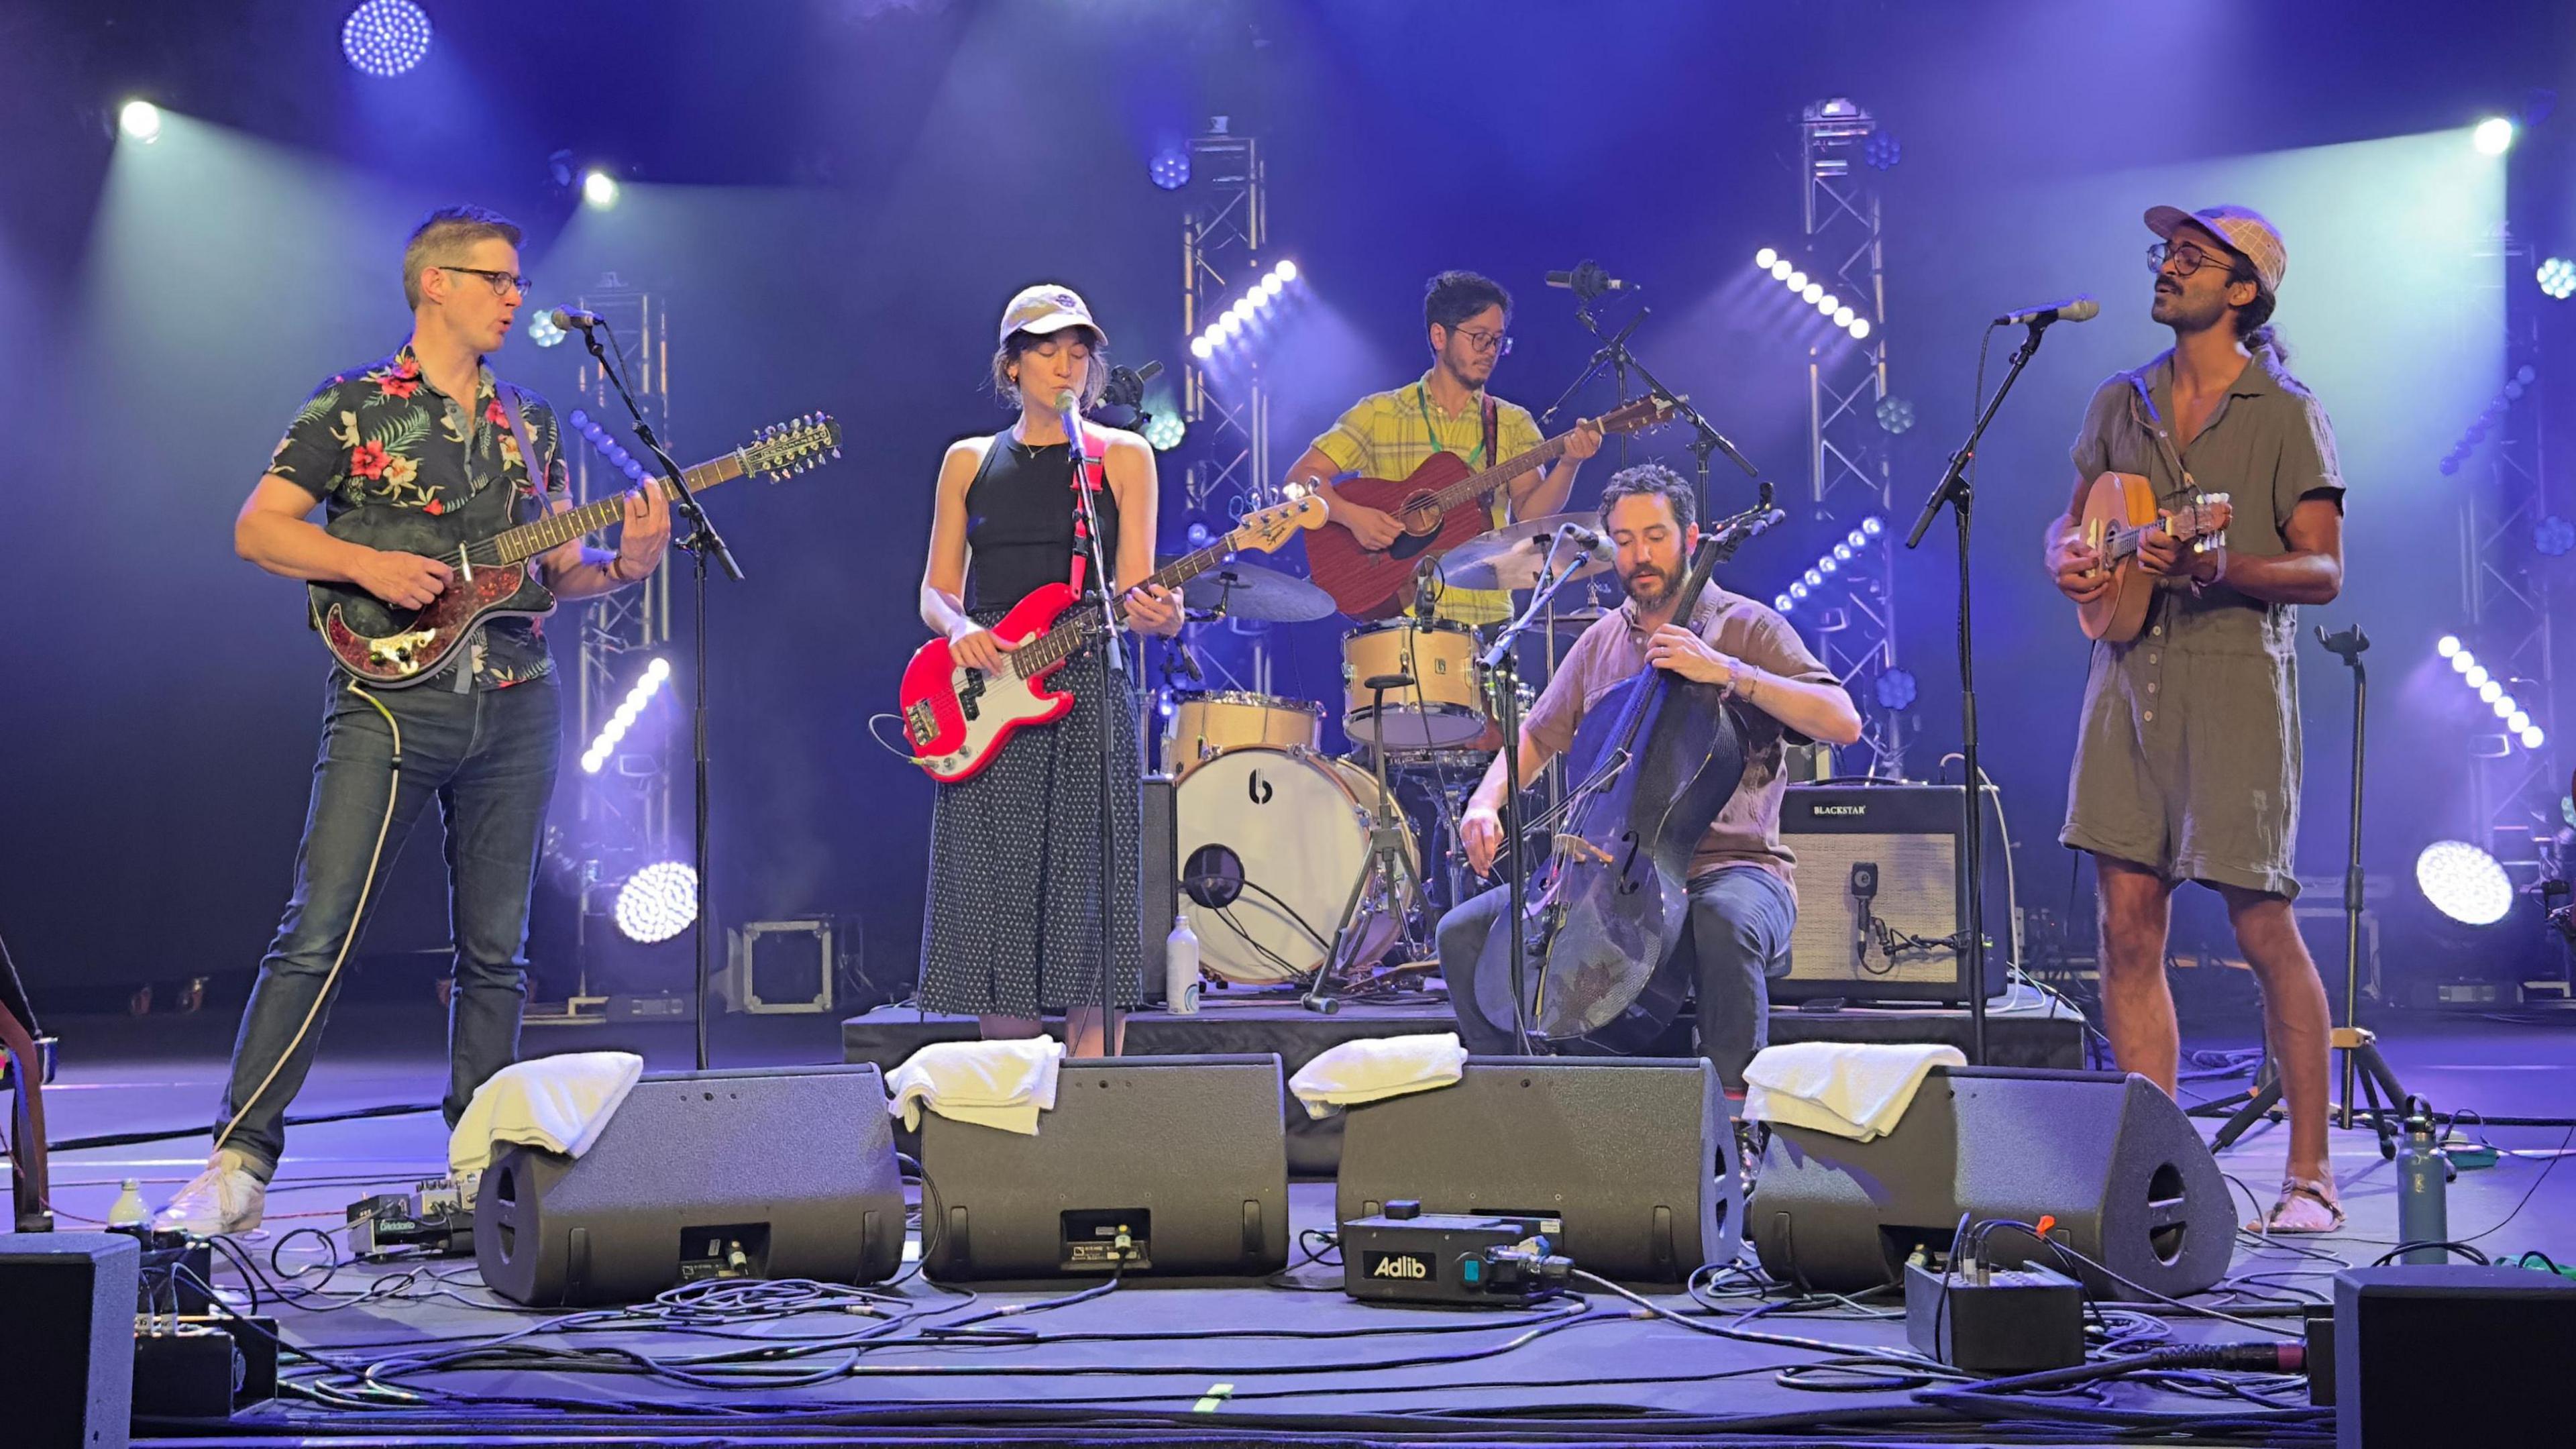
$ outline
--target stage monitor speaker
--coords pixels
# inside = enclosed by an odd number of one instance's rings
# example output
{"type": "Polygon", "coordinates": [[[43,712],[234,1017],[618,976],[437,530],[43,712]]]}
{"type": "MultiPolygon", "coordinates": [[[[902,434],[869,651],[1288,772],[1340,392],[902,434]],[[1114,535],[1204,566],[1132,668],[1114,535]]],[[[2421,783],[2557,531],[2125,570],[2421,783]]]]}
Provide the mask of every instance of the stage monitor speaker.
{"type": "Polygon", "coordinates": [[[1735,1153],[1714,1067],[1704,1059],[1591,1059],[1480,1057],[1468,1059],[1459,1083],[1349,1108],[1337,1185],[1337,1221],[1376,1216],[1388,1201],[1415,1199],[1429,1213],[1537,1217],[1562,1223],[1554,1241],[1579,1267],[1617,1280],[1678,1282],[1706,1263],[1733,1261],[1740,1240],[1735,1153]]]}
{"type": "Polygon", "coordinates": [[[141,1250],[137,1238],[116,1232],[0,1233],[0,1379],[10,1386],[0,1405],[0,1440],[11,1444],[64,1446],[68,1449],[123,1449],[129,1440],[141,1250]]]}
{"type": "Polygon", "coordinates": [[[874,1065],[712,1071],[649,1076],[637,1083],[585,1154],[577,1159],[525,1145],[500,1148],[481,1182],[473,1221],[476,1258],[486,1285],[517,1303],[548,1306],[635,1302],[687,1281],[724,1276],[862,1283],[889,1277],[901,1264],[906,1212],[883,1079],[874,1065]]]}
{"type": "MultiPolygon", "coordinates": [[[[1760,1262],[1773,1278],[1837,1293],[1901,1283],[1904,1261],[1919,1246],[1946,1254],[1963,1212],[1971,1222],[2056,1218],[2051,1238],[2142,1288],[2173,1297],[2208,1288],[2228,1271],[2236,1229],[2235,1208],[2208,1148],[2176,1104],[2144,1078],[2118,1074],[1962,1067],[1933,1070],[1891,1132],[1869,1142],[1774,1123],[1747,1217],[1760,1262]]],[[[1988,1258],[2001,1266],[2043,1265],[2078,1276],[2097,1295],[2134,1300],[2136,1293],[2097,1267],[2067,1260],[2020,1232],[1999,1229],[1987,1239],[1988,1258]]]]}
{"type": "MultiPolygon", "coordinates": [[[[1956,944],[1920,945],[1915,942],[1955,942],[1966,930],[1962,873],[1963,791],[1959,786],[1887,785],[1879,786],[1801,786],[1784,791],[1780,825],[1783,841],[1797,856],[1799,903],[1788,975],[1769,982],[1769,999],[1776,1005],[1816,1000],[1965,1002],[1967,998],[1956,944]]],[[[2012,939],[1999,897],[1989,890],[1986,935],[1999,943],[2012,939]]],[[[1987,953],[1989,995],[2003,991],[2010,952],[1999,947],[1987,953]]],[[[1990,843],[1986,855],[1990,882],[2001,869],[2000,847],[1990,843]]]]}
{"type": "Polygon", "coordinates": [[[2332,1378],[2338,1449],[2398,1449],[2444,1442],[2469,1430],[2483,1442],[2505,1445],[2543,1445],[2568,1432],[2566,1407],[2555,1381],[2576,1338],[2576,1282],[2526,1268],[2447,1263],[2351,1269],[2336,1273],[2333,1293],[2332,1378]]]}
{"type": "Polygon", "coordinates": [[[1032,1279],[1117,1272],[1129,1275],[1258,1276],[1286,1267],[1289,1238],[1282,1067],[1276,1054],[1068,1060],[1060,1069],[1056,1100],[1033,1137],[925,1113],[922,1132],[924,1270],[942,1281],[1032,1279]]]}
{"type": "Polygon", "coordinates": [[[1163,1003],[1165,995],[1167,941],[1180,911],[1177,851],[1176,782],[1168,775],[1146,775],[1141,782],[1140,810],[1141,832],[1141,872],[1140,937],[1143,953],[1143,991],[1148,1002],[1163,1003]]]}

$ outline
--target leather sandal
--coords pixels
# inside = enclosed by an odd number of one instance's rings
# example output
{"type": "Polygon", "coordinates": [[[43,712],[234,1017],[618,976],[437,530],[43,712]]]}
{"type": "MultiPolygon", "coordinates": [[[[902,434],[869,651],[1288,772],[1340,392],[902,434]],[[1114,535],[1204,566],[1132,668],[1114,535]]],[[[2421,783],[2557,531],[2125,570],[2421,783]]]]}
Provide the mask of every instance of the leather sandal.
{"type": "Polygon", "coordinates": [[[2266,1235],[2317,1235],[2342,1231],[2347,1218],[2335,1195],[2332,1183],[2285,1176],[2276,1201],[2258,1222],[2247,1225],[2249,1231],[2266,1235]],[[2279,1220],[2294,1200],[2304,1198],[2324,1208],[2331,1216],[2331,1222],[2323,1227],[2282,1226],[2279,1220]]]}

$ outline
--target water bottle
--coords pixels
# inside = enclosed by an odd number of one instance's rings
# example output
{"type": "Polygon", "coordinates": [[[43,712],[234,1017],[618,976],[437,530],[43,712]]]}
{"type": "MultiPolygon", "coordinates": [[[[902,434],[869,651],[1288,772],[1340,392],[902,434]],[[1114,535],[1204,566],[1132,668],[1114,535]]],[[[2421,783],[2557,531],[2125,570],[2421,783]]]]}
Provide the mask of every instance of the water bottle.
{"type": "Polygon", "coordinates": [[[1176,1014],[1195,1014],[1199,1008],[1201,991],[1200,944],[1185,915],[1178,915],[1167,939],[1165,994],[1167,1011],[1176,1014]]]}
{"type": "MultiPolygon", "coordinates": [[[[2439,1148],[2429,1106],[2421,1097],[2408,1099],[2402,1137],[2397,1153],[2400,1243],[2442,1243],[2448,1241],[2446,1202],[2447,1162],[2439,1148]]],[[[2437,1246],[2409,1249],[2400,1260],[2412,1264],[2439,1264],[2450,1258],[2449,1250],[2437,1246]]]]}
{"type": "Polygon", "coordinates": [[[123,1180],[121,1193],[110,1208],[109,1225],[114,1228],[135,1228],[148,1227],[150,1220],[150,1212],[140,1193],[139,1179],[128,1178],[123,1180]]]}

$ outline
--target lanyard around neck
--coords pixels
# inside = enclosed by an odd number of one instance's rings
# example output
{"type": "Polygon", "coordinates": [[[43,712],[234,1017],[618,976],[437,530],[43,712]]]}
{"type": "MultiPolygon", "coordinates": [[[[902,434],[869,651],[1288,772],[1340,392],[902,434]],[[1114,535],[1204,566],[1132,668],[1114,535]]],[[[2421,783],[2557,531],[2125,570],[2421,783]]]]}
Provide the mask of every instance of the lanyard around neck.
{"type": "MultiPolygon", "coordinates": [[[[1417,404],[1426,427],[1426,433],[1435,452],[1447,450],[1438,430],[1433,423],[1427,400],[1428,392],[1427,383],[1417,384],[1417,404]]],[[[1466,461],[1471,469],[1480,468],[1484,462],[1485,442],[1480,426],[1479,441],[1467,456],[1466,461]]]]}

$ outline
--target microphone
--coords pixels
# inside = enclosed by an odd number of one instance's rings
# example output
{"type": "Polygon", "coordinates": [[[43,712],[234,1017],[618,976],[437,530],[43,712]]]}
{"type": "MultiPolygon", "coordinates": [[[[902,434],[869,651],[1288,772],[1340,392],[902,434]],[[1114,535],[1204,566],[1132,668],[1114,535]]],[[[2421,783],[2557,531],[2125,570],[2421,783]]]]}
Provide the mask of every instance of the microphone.
{"type": "Polygon", "coordinates": [[[1143,401],[1145,385],[1164,370],[1159,362],[1149,362],[1140,369],[1132,369],[1119,365],[1111,366],[1099,406],[1132,409],[1139,407],[1143,401]]]}
{"type": "Polygon", "coordinates": [[[1182,673],[1194,682],[1204,683],[1204,676],[1190,644],[1182,637],[1174,636],[1169,642],[1173,651],[1174,659],[1182,673]]]}
{"type": "Polygon", "coordinates": [[[1580,299],[1588,300],[1609,291],[1642,290],[1639,285],[1609,276],[1597,262],[1587,259],[1569,271],[1551,271],[1546,274],[1546,285],[1552,288],[1573,290],[1580,299]]]}
{"type": "Polygon", "coordinates": [[[1579,524],[1564,524],[1557,531],[1559,540],[1585,557],[1608,562],[1612,556],[1612,548],[1607,539],[1599,532],[1579,524]]]}
{"type": "Polygon", "coordinates": [[[597,314],[576,309],[557,307],[548,314],[555,327],[569,331],[577,329],[586,332],[601,324],[601,319],[597,314]]]}
{"type": "Polygon", "coordinates": [[[2079,296],[2071,299],[2008,313],[1994,319],[1993,326],[2027,324],[2043,327],[2054,322],[2081,322],[2097,316],[2101,305],[2090,296],[2079,296]]]}

